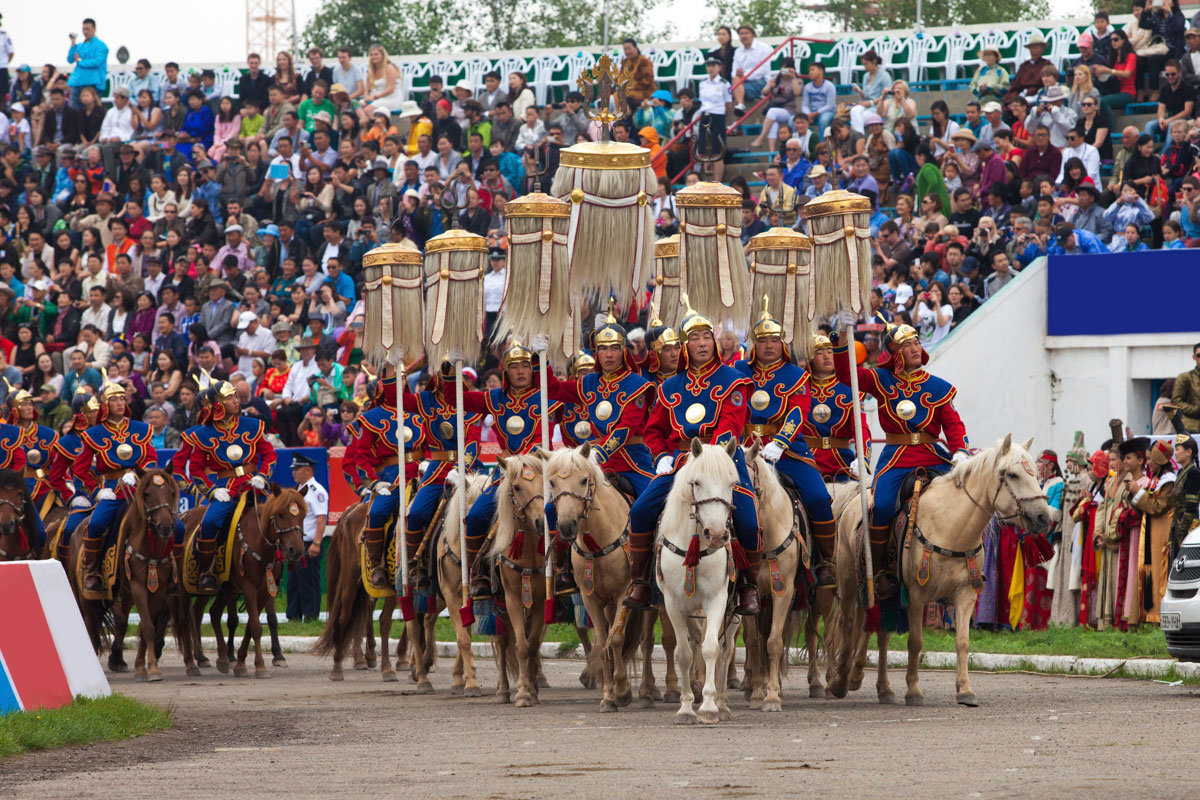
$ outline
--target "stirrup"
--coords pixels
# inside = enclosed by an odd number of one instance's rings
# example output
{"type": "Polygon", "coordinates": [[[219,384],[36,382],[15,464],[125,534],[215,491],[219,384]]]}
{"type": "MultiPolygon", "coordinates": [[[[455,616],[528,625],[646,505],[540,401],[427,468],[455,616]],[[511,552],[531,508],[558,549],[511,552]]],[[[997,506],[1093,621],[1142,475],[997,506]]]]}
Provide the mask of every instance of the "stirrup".
{"type": "Polygon", "coordinates": [[[831,588],[836,587],[836,579],[834,571],[836,566],[834,562],[823,562],[815,567],[814,571],[817,577],[817,581],[816,585],[818,589],[831,588]]]}
{"type": "Polygon", "coordinates": [[[639,577],[632,580],[625,599],[622,604],[633,610],[650,610],[653,606],[653,592],[648,581],[639,577]]]}
{"type": "Polygon", "coordinates": [[[887,569],[877,572],[874,577],[875,593],[876,599],[886,599],[894,597],[899,593],[899,587],[894,578],[887,569]]]}

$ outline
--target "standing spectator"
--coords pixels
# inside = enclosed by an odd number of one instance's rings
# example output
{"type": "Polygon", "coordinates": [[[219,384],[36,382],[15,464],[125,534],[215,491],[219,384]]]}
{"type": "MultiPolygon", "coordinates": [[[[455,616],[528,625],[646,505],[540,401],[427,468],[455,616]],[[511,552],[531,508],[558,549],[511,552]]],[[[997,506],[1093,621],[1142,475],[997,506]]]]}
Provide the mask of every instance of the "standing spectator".
{"type": "Polygon", "coordinates": [[[208,287],[208,300],[201,308],[199,323],[202,324],[209,337],[220,345],[231,344],[236,334],[232,326],[231,316],[233,308],[233,303],[225,297],[230,286],[222,280],[218,279],[211,282],[208,287]]]}
{"type": "Polygon", "coordinates": [[[314,621],[318,619],[321,604],[320,585],[322,546],[328,516],[328,491],[314,479],[314,463],[302,453],[295,453],[292,458],[292,476],[297,488],[305,498],[306,512],[303,522],[303,537],[305,545],[305,558],[289,568],[287,615],[290,621],[314,621]]]}
{"type": "MultiPolygon", "coordinates": [[[[630,37],[622,41],[622,48],[624,57],[619,68],[618,81],[629,81],[626,90],[626,99],[631,115],[636,112],[644,100],[648,100],[656,90],[655,76],[653,63],[641,53],[636,41],[630,37]]],[[[514,112],[519,118],[525,107],[518,107],[515,93],[510,96],[514,112]]],[[[525,76],[521,76],[522,83],[525,76]]]]}
{"type": "Polygon", "coordinates": [[[293,364],[289,370],[286,382],[282,391],[271,403],[276,415],[276,425],[284,442],[289,446],[297,446],[302,443],[297,428],[304,418],[305,409],[310,397],[309,379],[320,372],[315,360],[316,344],[312,337],[305,336],[298,344],[300,360],[293,364]]]}
{"type": "Polygon", "coordinates": [[[67,57],[67,64],[76,64],[69,77],[67,83],[71,93],[70,104],[76,110],[81,109],[80,93],[84,87],[92,87],[98,94],[103,91],[107,83],[107,66],[108,46],[95,36],[96,23],[94,19],[86,18],[82,22],[81,29],[84,41],[79,43],[74,33],[68,34],[71,42],[67,57]]]}
{"type": "Polygon", "coordinates": [[[249,98],[255,98],[259,108],[265,108],[269,102],[268,91],[273,82],[271,78],[261,71],[261,56],[257,53],[250,53],[247,57],[248,71],[239,78],[237,89],[237,95],[243,102],[249,98]]]}
{"type": "Polygon", "coordinates": [[[717,47],[705,53],[706,60],[710,58],[716,58],[721,64],[720,75],[727,82],[732,82],[733,71],[732,67],[735,49],[732,43],[733,33],[729,26],[723,24],[717,28],[716,37],[718,43],[717,47]]]}
{"type": "Polygon", "coordinates": [[[803,87],[800,111],[808,117],[811,125],[815,128],[818,137],[824,138],[826,129],[833,120],[836,109],[836,88],[825,79],[825,66],[815,61],[809,65],[809,83],[803,87]]]}
{"type": "Polygon", "coordinates": [[[1200,342],[1193,346],[1193,356],[1194,365],[1189,371],[1182,373],[1176,378],[1174,388],[1171,394],[1171,406],[1178,411],[1181,423],[1186,431],[1190,433],[1200,433],[1200,342]]]}

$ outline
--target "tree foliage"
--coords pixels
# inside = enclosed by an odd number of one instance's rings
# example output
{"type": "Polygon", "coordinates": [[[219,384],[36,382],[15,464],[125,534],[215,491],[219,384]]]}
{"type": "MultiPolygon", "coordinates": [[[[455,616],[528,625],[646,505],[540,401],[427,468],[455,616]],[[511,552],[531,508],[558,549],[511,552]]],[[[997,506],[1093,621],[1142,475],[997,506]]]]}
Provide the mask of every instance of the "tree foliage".
{"type": "MultiPolygon", "coordinates": [[[[301,38],[305,46],[318,45],[328,53],[340,46],[349,46],[355,55],[364,55],[371,44],[381,43],[390,54],[456,53],[478,51],[595,46],[601,44],[603,32],[603,4],[597,0],[478,0],[471,15],[464,17],[461,5],[450,0],[328,0],[307,24],[301,38]]],[[[640,41],[655,37],[659,32],[651,29],[647,20],[648,12],[662,0],[607,0],[610,45],[628,36],[640,41]]]]}
{"type": "MultiPolygon", "coordinates": [[[[795,35],[800,33],[801,3],[797,0],[710,0],[708,4],[712,12],[706,20],[705,31],[714,30],[721,25],[726,25],[735,31],[734,41],[736,47],[736,29],[738,25],[745,23],[752,25],[759,36],[769,37],[795,35]]],[[[702,38],[706,38],[702,32],[702,38]]]]}
{"type": "MultiPolygon", "coordinates": [[[[951,27],[955,25],[1026,21],[1045,19],[1049,16],[1048,0],[927,0],[922,5],[922,22],[925,27],[951,27]]],[[[829,0],[821,11],[836,29],[852,31],[904,29],[913,27],[916,17],[916,0],[873,0],[864,3],[859,0],[829,0]]]]}

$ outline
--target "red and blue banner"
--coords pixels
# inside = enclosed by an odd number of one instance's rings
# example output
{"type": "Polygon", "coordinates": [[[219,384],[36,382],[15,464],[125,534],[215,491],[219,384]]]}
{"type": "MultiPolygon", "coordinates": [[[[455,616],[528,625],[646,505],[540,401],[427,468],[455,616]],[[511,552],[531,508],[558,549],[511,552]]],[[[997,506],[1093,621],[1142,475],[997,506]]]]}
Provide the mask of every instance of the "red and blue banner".
{"type": "Polygon", "coordinates": [[[0,714],[66,705],[76,696],[100,697],[110,694],[109,685],[93,649],[65,572],[58,561],[0,562],[0,634],[0,714]]]}

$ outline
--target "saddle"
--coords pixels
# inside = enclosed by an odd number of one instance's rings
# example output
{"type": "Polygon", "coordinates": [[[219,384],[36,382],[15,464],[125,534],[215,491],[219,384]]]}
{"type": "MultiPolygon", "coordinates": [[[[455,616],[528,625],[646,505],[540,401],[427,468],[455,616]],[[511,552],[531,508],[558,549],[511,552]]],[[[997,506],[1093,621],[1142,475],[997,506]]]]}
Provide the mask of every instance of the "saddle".
{"type": "MultiPolygon", "coordinates": [[[[234,539],[250,493],[244,493],[240,498],[227,526],[217,537],[213,560],[215,577],[218,586],[229,580],[235,548],[234,539]]],[[[198,514],[199,519],[191,530],[185,531],[183,554],[182,583],[185,591],[189,594],[198,595],[199,572],[197,542],[204,514],[198,514]]]]}
{"type": "Polygon", "coordinates": [[[631,481],[623,473],[610,473],[605,476],[609,481],[624,497],[628,505],[632,506],[637,498],[637,493],[631,481]]]}
{"type": "Polygon", "coordinates": [[[118,574],[118,569],[122,559],[120,557],[123,545],[123,537],[121,527],[123,517],[115,520],[105,532],[103,548],[99,562],[99,571],[101,578],[101,588],[98,592],[84,589],[84,560],[82,556],[76,561],[76,578],[84,598],[90,600],[111,601],[118,574]]]}

